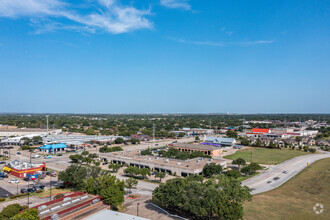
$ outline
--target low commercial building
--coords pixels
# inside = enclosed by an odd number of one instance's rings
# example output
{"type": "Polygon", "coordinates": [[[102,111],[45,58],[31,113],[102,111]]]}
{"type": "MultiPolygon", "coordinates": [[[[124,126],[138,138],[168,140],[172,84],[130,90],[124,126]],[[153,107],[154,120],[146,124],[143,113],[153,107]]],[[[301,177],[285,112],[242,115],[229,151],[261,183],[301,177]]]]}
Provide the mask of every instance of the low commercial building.
{"type": "Polygon", "coordinates": [[[188,144],[178,143],[173,145],[173,148],[177,149],[183,152],[187,152],[191,153],[197,151],[202,152],[206,155],[213,156],[218,156],[222,153],[222,149],[219,148],[211,145],[195,144],[188,144]]]}
{"type": "Polygon", "coordinates": [[[54,144],[44,145],[39,148],[40,151],[50,153],[54,153],[58,152],[65,151],[66,147],[67,148],[69,147],[67,146],[63,143],[59,144],[54,144]]]}
{"type": "Polygon", "coordinates": [[[27,174],[33,175],[37,173],[39,171],[46,171],[46,165],[45,163],[39,164],[35,164],[26,162],[22,162],[18,160],[14,160],[5,165],[3,169],[3,170],[8,173],[9,173],[14,176],[21,178],[27,177],[27,174]]]}
{"type": "Polygon", "coordinates": [[[208,136],[207,138],[206,136],[204,143],[202,144],[214,144],[216,146],[234,146],[236,144],[236,140],[233,138],[214,137],[208,136]]]}
{"type": "Polygon", "coordinates": [[[173,175],[184,176],[196,174],[202,174],[203,167],[207,164],[213,163],[221,165],[222,167],[226,167],[226,161],[221,159],[201,158],[190,159],[186,160],[182,160],[166,158],[157,156],[141,155],[138,150],[126,150],[126,151],[107,153],[101,153],[100,156],[102,159],[112,163],[117,163],[122,165],[133,166],[140,168],[147,168],[153,171],[162,172],[166,172],[173,175]]]}
{"type": "MultiPolygon", "coordinates": [[[[47,129],[29,128],[16,128],[1,126],[0,129],[0,137],[4,137],[19,136],[32,135],[36,135],[40,136],[43,135],[47,135],[47,129]]],[[[51,134],[60,134],[62,131],[62,129],[49,129],[48,133],[49,132],[51,134]]]]}

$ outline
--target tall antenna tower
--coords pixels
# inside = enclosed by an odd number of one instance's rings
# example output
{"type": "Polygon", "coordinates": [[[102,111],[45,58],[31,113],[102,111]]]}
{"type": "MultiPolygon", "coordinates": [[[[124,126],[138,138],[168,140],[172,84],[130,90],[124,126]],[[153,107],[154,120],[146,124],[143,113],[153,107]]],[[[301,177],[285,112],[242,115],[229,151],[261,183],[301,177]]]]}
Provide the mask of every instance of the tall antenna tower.
{"type": "Polygon", "coordinates": [[[47,123],[47,132],[46,136],[48,136],[49,132],[48,131],[48,119],[49,115],[46,115],[47,123]]]}
{"type": "Polygon", "coordinates": [[[153,121],[153,141],[155,144],[155,123],[153,121]]]}

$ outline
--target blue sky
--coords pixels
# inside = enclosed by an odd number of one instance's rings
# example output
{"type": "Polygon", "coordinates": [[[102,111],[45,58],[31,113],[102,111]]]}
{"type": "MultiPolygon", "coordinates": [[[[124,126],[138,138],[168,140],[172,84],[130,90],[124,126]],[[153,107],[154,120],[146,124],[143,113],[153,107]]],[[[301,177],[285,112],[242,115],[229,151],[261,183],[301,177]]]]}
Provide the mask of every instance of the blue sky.
{"type": "Polygon", "coordinates": [[[311,1],[304,0],[294,1],[195,0],[130,0],[87,0],[75,1],[53,0],[0,0],[0,7],[0,112],[98,113],[160,113],[164,112],[215,113],[229,112],[238,113],[330,113],[330,44],[330,2],[325,0],[311,1]]]}

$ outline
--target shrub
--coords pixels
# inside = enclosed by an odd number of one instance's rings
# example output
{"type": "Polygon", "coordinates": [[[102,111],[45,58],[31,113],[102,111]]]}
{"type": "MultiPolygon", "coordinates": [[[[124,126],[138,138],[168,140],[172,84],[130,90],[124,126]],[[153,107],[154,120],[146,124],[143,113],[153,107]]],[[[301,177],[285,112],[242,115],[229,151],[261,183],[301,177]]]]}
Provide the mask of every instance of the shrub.
{"type": "Polygon", "coordinates": [[[9,219],[16,215],[21,211],[27,208],[27,206],[22,206],[16,203],[17,204],[13,204],[9,205],[3,209],[1,213],[0,214],[0,219],[9,219]]]}
{"type": "Polygon", "coordinates": [[[0,202],[2,202],[6,200],[5,198],[0,198],[0,202]]]}
{"type": "Polygon", "coordinates": [[[44,191],[41,189],[39,190],[37,190],[36,193],[42,193],[44,191]]]}
{"type": "Polygon", "coordinates": [[[54,200],[55,199],[61,198],[65,196],[64,194],[60,193],[61,194],[56,194],[58,195],[54,196],[54,200]]]}
{"type": "Polygon", "coordinates": [[[315,153],[316,151],[316,149],[314,148],[310,148],[308,151],[312,153],[315,153]]]}

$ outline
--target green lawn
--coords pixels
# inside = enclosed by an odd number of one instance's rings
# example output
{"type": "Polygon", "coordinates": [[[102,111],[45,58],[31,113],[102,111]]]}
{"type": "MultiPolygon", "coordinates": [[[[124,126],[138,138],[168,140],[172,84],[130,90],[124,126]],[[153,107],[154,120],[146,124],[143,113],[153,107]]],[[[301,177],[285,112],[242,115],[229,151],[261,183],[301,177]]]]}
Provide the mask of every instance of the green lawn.
{"type": "Polygon", "coordinates": [[[318,161],[309,166],[290,180],[278,188],[265,193],[260,194],[253,196],[252,201],[244,203],[244,220],[285,219],[299,220],[330,219],[330,159],[326,158],[318,161]],[[316,215],[313,208],[316,203],[321,203],[324,207],[323,213],[316,215]]]}
{"type": "Polygon", "coordinates": [[[237,180],[241,182],[250,178],[260,173],[258,172],[255,173],[251,175],[242,176],[237,178],[237,180]]]}
{"type": "Polygon", "coordinates": [[[252,148],[235,151],[235,153],[230,155],[224,156],[224,158],[233,160],[238,158],[242,158],[248,162],[252,162],[251,161],[252,158],[252,161],[261,164],[277,164],[285,161],[294,157],[303,155],[310,154],[310,153],[298,150],[280,149],[282,150],[276,149],[258,148],[254,148],[250,147],[252,148]]]}

